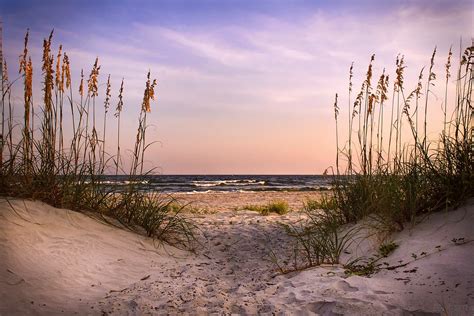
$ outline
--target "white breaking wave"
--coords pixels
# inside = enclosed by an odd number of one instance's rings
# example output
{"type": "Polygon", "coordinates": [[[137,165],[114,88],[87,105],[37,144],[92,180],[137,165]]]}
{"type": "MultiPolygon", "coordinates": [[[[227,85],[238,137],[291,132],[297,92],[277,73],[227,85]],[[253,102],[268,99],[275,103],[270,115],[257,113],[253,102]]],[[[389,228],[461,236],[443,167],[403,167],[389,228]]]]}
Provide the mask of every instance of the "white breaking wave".
{"type": "Polygon", "coordinates": [[[204,181],[192,181],[193,185],[197,186],[198,187],[206,187],[223,186],[227,185],[238,186],[259,185],[265,185],[265,181],[249,180],[222,180],[210,181],[206,181],[202,180],[204,181]]]}

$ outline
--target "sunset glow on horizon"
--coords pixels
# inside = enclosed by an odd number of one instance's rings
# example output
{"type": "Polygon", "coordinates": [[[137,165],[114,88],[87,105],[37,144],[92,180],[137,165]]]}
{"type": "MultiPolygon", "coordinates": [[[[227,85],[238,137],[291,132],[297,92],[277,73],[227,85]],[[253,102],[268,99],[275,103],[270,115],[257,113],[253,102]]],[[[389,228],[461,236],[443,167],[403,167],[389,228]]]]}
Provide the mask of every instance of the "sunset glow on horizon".
{"type": "MultiPolygon", "coordinates": [[[[405,77],[408,86],[413,87],[420,69],[428,64],[434,47],[437,47],[436,71],[440,79],[434,95],[443,96],[443,71],[450,46],[458,58],[460,39],[467,45],[473,37],[473,1],[362,1],[357,4],[351,1],[102,1],[98,4],[93,1],[19,1],[3,0],[0,6],[0,18],[3,24],[3,48],[11,79],[16,77],[26,29],[30,29],[30,49],[34,65],[36,98],[33,102],[35,106],[41,101],[41,51],[43,38],[54,28],[53,53],[61,43],[71,59],[74,87],[78,87],[81,68],[88,75],[97,55],[101,65],[99,99],[104,97],[107,75],[111,74],[113,100],[112,107],[116,105],[120,80],[125,79],[122,147],[129,150],[133,145],[138,113],[148,69],[158,81],[157,96],[148,119],[150,126],[147,140],[157,142],[147,153],[147,166],[165,174],[320,174],[334,163],[336,149],[333,105],[335,92],[340,95],[341,119],[346,122],[349,67],[354,61],[354,90],[360,88],[371,55],[375,54],[374,77],[378,78],[383,69],[393,76],[397,54],[404,54],[407,67],[405,77]]],[[[433,113],[430,118],[432,137],[441,123],[440,114],[433,113]]],[[[108,129],[110,152],[115,151],[114,129],[108,129]]],[[[440,108],[442,101],[433,97],[433,107],[440,108]]],[[[454,97],[454,77],[449,87],[450,97],[454,97]]],[[[340,132],[345,141],[347,132],[342,125],[340,132]]]]}

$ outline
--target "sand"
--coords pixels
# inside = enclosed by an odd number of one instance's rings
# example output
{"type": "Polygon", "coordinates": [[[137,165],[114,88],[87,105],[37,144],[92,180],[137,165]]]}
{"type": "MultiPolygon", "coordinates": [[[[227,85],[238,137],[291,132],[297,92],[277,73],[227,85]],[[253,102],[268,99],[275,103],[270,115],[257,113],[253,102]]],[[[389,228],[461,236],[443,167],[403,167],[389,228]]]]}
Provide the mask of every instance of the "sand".
{"type": "Polygon", "coordinates": [[[279,192],[271,191],[255,192],[243,191],[241,192],[223,192],[201,193],[188,194],[184,193],[174,194],[173,196],[184,204],[188,204],[205,212],[212,213],[226,211],[232,211],[243,208],[249,205],[260,205],[269,203],[273,201],[282,200],[286,201],[288,203],[290,210],[298,211],[303,209],[303,204],[307,199],[315,200],[320,199],[321,196],[328,193],[328,191],[309,191],[279,192]]]}
{"type": "MultiPolygon", "coordinates": [[[[199,239],[203,245],[196,255],[168,247],[158,247],[149,239],[104,224],[82,214],[54,208],[39,202],[12,200],[15,213],[3,199],[0,206],[0,315],[110,314],[117,315],[166,314],[225,314],[342,315],[436,315],[446,312],[450,315],[474,315],[474,235],[474,202],[452,212],[434,214],[413,229],[407,229],[391,238],[400,246],[386,260],[389,265],[396,265],[401,260],[408,265],[392,271],[383,270],[371,277],[347,276],[340,265],[319,267],[283,275],[278,274],[268,255],[269,249],[273,249],[279,256],[289,255],[288,239],[277,222],[295,223],[303,216],[296,212],[283,216],[273,215],[264,217],[254,212],[225,210],[213,214],[193,215],[200,228],[199,239]],[[465,238],[462,242],[452,242],[453,238],[465,238]]],[[[352,247],[342,261],[361,255],[369,255],[375,244],[372,239],[366,239],[352,247]]]]}

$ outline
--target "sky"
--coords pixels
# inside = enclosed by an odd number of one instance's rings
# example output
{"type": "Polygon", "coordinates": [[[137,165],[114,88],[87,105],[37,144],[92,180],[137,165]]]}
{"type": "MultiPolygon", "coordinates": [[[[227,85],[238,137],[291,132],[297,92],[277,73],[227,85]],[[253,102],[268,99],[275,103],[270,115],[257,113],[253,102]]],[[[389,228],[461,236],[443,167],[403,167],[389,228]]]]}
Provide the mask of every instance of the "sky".
{"type": "MultiPolygon", "coordinates": [[[[397,54],[405,54],[407,82],[415,82],[420,68],[428,65],[433,49],[437,45],[440,62],[435,63],[441,73],[450,47],[458,54],[460,39],[469,44],[473,36],[473,1],[447,1],[292,1],[184,0],[156,1],[23,1],[0,0],[0,17],[3,22],[3,47],[5,58],[15,73],[26,29],[30,28],[30,49],[36,70],[40,69],[42,39],[54,28],[53,51],[61,44],[70,57],[73,73],[73,85],[77,86],[81,68],[87,75],[97,55],[101,65],[101,83],[110,73],[115,104],[121,79],[125,79],[122,148],[132,148],[147,71],[158,80],[157,96],[148,119],[150,126],[147,139],[156,142],[147,153],[147,165],[164,174],[322,174],[326,168],[334,165],[336,149],[333,106],[335,93],[339,93],[341,102],[347,103],[348,69],[354,61],[354,86],[360,86],[371,55],[375,54],[374,72],[376,78],[385,67],[392,76],[397,54]]],[[[108,129],[109,152],[114,152],[115,131],[108,129]]],[[[39,71],[35,71],[35,95],[41,95],[39,71]]],[[[340,117],[346,121],[348,109],[341,107],[340,117]]],[[[440,116],[433,113],[433,133],[440,116]]],[[[343,124],[339,134],[348,134],[343,124]]],[[[451,80],[450,95],[455,90],[451,80]]],[[[435,106],[441,103],[435,95],[435,106]]],[[[42,99],[36,96],[35,104],[42,99]]]]}

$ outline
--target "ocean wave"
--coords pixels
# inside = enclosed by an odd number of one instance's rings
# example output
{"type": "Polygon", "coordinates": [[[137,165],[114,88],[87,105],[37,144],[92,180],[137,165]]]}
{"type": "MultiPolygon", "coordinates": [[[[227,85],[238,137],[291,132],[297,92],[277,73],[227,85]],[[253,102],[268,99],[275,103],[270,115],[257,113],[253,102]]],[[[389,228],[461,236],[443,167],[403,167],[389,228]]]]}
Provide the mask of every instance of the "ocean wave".
{"type": "MultiPolygon", "coordinates": [[[[149,183],[148,180],[139,180],[135,181],[123,180],[94,180],[94,184],[95,183],[103,185],[120,185],[139,184],[145,184],[145,185],[149,183]]],[[[75,182],[78,183],[82,183],[89,184],[93,182],[90,180],[84,180],[86,181],[75,182]]]]}
{"type": "Polygon", "coordinates": [[[133,181],[125,180],[121,181],[111,180],[106,180],[104,181],[100,181],[101,184],[119,185],[139,184],[147,184],[150,182],[147,180],[141,180],[133,181]]]}
{"type": "Polygon", "coordinates": [[[297,188],[293,187],[281,187],[277,188],[273,187],[253,187],[249,189],[236,189],[238,188],[230,189],[223,189],[225,188],[219,189],[218,187],[211,189],[204,190],[182,191],[176,191],[177,193],[192,194],[223,193],[221,194],[228,193],[233,193],[237,192],[242,193],[248,193],[271,192],[304,192],[325,191],[333,189],[331,186],[319,186],[317,187],[301,187],[297,188]]]}
{"type": "Polygon", "coordinates": [[[192,181],[193,185],[197,187],[206,187],[225,186],[239,186],[260,185],[265,185],[265,181],[259,181],[251,179],[245,179],[243,180],[216,180],[212,181],[208,180],[192,181]]]}
{"type": "Polygon", "coordinates": [[[131,182],[129,176],[107,176],[94,180],[112,190],[124,190],[128,185],[132,184],[142,191],[149,192],[200,194],[206,193],[245,192],[280,191],[307,191],[330,190],[334,184],[332,180],[322,176],[278,176],[274,175],[240,176],[231,175],[223,176],[217,176],[213,175],[209,176],[196,175],[170,176],[163,176],[152,175],[131,182]]]}
{"type": "Polygon", "coordinates": [[[217,193],[224,194],[234,192],[232,191],[220,191],[210,190],[200,191],[192,190],[194,191],[186,192],[181,192],[179,193],[189,194],[187,195],[200,194],[217,193]]]}

